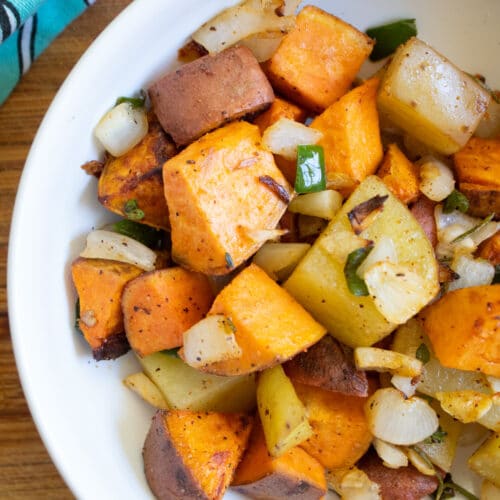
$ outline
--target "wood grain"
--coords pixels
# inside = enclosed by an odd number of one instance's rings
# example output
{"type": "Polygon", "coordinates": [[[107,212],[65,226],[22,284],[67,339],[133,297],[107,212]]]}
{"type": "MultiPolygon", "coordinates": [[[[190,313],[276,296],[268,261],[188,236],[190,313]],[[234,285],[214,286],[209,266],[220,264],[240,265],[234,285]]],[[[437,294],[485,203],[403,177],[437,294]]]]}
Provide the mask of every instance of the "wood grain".
{"type": "Polygon", "coordinates": [[[32,421],[20,384],[13,355],[8,322],[6,283],[6,271],[7,249],[11,216],[17,188],[27,154],[38,127],[50,103],[69,72],[82,54],[96,37],[131,0],[99,0],[62,33],[35,63],[0,109],[0,499],[67,499],[73,497],[49,457],[32,421]]]}

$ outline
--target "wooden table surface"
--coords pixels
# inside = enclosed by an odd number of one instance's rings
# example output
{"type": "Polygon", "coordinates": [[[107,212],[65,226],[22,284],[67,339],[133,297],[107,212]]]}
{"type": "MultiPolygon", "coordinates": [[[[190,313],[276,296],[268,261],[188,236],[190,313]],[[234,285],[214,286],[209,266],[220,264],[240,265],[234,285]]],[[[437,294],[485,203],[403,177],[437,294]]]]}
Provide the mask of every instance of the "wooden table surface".
{"type": "Polygon", "coordinates": [[[61,84],[79,58],[95,38],[131,0],[99,0],[66,29],[40,57],[25,76],[4,105],[0,107],[0,499],[65,499],[73,497],[51,461],[33,423],[19,380],[15,364],[9,330],[6,285],[6,272],[7,250],[11,215],[19,180],[27,154],[38,127],[47,109],[61,84]]]}

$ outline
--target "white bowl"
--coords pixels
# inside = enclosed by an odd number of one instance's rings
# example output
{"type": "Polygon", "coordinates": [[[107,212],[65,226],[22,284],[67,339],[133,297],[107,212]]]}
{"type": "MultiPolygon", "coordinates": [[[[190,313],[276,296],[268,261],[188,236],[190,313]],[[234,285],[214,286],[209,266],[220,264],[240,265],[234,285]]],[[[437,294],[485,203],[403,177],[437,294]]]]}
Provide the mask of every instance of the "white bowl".
{"type": "MultiPolygon", "coordinates": [[[[8,277],[9,318],[17,363],[26,397],[36,424],[53,460],[72,491],[79,499],[142,499],[151,497],[143,472],[141,449],[153,411],[122,385],[122,378],[139,368],[131,354],[114,361],[95,363],[84,341],[74,333],[74,295],[69,274],[70,263],[82,247],[86,233],[111,219],[109,214],[96,201],[96,183],[79,168],[83,162],[97,158],[100,152],[92,137],[92,129],[100,117],[114,102],[117,96],[131,94],[144,87],[160,72],[175,63],[177,50],[197,27],[223,7],[236,3],[230,0],[207,1],[199,0],[136,0],[102,33],[77,64],[56,96],[39,130],[26,163],[16,199],[9,248],[8,277]]],[[[363,30],[377,24],[404,17],[416,17],[420,36],[468,72],[484,74],[492,87],[500,87],[500,68],[497,55],[500,48],[500,3],[496,0],[376,0],[312,1],[363,30]]]]}

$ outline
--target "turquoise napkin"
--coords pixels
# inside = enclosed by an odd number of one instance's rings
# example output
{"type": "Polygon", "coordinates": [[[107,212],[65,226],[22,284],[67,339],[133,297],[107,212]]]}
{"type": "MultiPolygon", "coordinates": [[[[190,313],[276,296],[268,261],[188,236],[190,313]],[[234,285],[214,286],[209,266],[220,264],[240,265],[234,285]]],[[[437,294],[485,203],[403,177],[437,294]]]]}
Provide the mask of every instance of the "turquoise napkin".
{"type": "Polygon", "coordinates": [[[63,29],[95,0],[0,0],[0,104],[4,102],[23,74],[27,71],[34,60],[52,41],[63,29]]]}

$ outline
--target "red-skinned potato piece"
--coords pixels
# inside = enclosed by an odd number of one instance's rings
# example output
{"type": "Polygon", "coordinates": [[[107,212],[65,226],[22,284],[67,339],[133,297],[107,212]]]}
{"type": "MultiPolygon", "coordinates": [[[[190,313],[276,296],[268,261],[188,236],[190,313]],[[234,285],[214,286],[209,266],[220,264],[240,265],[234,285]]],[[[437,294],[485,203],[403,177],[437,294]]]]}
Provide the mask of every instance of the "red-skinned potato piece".
{"type": "Polygon", "coordinates": [[[410,210],[412,214],[419,223],[424,231],[432,246],[435,247],[437,243],[437,229],[434,214],[436,203],[432,201],[422,194],[415,203],[411,206],[410,210]]]}
{"type": "Polygon", "coordinates": [[[273,457],[269,454],[260,422],[256,422],[249,441],[248,447],[237,469],[232,485],[236,491],[249,497],[262,499],[266,498],[281,499],[292,498],[298,500],[314,500],[322,498],[326,493],[326,481],[323,466],[316,460],[299,447],[295,447],[278,457],[273,457]]]}
{"type": "Polygon", "coordinates": [[[147,273],[132,281],[125,287],[122,299],[122,305],[126,334],[131,346],[138,355],[142,357],[161,350],[174,348],[182,345],[184,332],[204,317],[213,302],[213,292],[208,280],[204,275],[192,272],[179,267],[173,267],[147,273]]]}
{"type": "Polygon", "coordinates": [[[288,377],[294,381],[307,385],[312,385],[327,390],[355,396],[360,396],[364,397],[368,395],[368,381],[365,372],[357,370],[354,361],[352,349],[340,343],[330,335],[325,335],[321,340],[306,351],[299,354],[283,365],[285,371],[288,377]]]}
{"type": "Polygon", "coordinates": [[[178,146],[186,145],[212,130],[226,123],[267,108],[274,100],[273,90],[252,52],[246,47],[241,46],[229,48],[217,54],[204,56],[162,76],[150,86],[149,93],[153,108],[163,128],[173,139],[178,146]]]}
{"type": "Polygon", "coordinates": [[[143,270],[133,265],[115,261],[102,259],[89,259],[79,257],[71,265],[72,278],[79,298],[80,310],[79,327],[92,350],[95,360],[112,359],[120,356],[129,350],[129,345],[125,335],[123,317],[120,305],[122,292],[126,284],[131,280],[142,274],[143,270]]]}
{"type": "Polygon", "coordinates": [[[217,500],[221,499],[230,483],[237,465],[245,449],[252,426],[252,418],[242,414],[226,414],[210,412],[194,412],[186,410],[160,410],[154,415],[143,449],[145,475],[151,490],[158,500],[184,499],[217,500]]]}
{"type": "Polygon", "coordinates": [[[425,475],[421,473],[411,465],[407,467],[401,467],[397,469],[392,469],[384,466],[381,460],[372,449],[357,464],[358,468],[365,472],[371,480],[380,486],[381,494],[383,499],[398,500],[419,500],[432,493],[436,490],[439,484],[438,479],[434,476],[425,475]]]}

